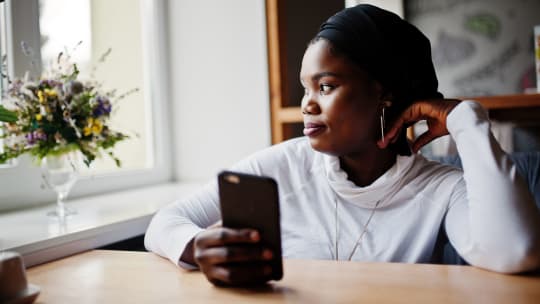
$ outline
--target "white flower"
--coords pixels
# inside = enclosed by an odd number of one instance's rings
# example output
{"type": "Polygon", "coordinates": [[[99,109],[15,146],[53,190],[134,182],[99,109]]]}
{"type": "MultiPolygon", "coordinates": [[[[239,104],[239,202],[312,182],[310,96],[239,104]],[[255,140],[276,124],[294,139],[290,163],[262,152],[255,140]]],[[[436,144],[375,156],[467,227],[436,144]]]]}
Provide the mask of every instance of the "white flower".
{"type": "Polygon", "coordinates": [[[18,100],[16,98],[10,97],[8,95],[8,97],[2,100],[2,104],[7,110],[14,111],[18,110],[18,108],[17,104],[18,100]]]}
{"type": "Polygon", "coordinates": [[[27,141],[24,135],[17,135],[19,136],[11,135],[13,136],[9,136],[4,139],[4,144],[9,147],[13,148],[22,147],[26,145],[27,143],[27,141]]]}

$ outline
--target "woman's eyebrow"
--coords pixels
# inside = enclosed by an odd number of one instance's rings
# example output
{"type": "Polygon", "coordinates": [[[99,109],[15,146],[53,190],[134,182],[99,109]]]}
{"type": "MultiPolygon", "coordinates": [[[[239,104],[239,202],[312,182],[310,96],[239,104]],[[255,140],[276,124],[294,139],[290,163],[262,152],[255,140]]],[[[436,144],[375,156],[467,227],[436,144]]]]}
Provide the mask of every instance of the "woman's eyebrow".
{"type": "MultiPolygon", "coordinates": [[[[329,76],[339,78],[341,77],[341,75],[336,73],[330,72],[321,72],[316,74],[311,77],[311,81],[315,82],[319,80],[321,78],[329,76]]],[[[300,77],[300,81],[302,84],[304,83],[301,75],[300,77]]]]}
{"type": "Polygon", "coordinates": [[[318,81],[320,78],[329,76],[339,78],[340,76],[341,75],[331,72],[321,72],[316,74],[311,77],[312,81],[318,81]]]}

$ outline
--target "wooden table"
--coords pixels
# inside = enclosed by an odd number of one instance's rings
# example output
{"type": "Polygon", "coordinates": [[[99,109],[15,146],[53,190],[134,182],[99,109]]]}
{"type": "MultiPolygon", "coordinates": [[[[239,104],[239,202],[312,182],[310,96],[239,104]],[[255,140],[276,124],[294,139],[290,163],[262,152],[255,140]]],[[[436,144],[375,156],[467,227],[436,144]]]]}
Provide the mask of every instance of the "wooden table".
{"type": "Polygon", "coordinates": [[[284,266],[284,280],[270,284],[267,288],[253,289],[231,288],[217,288],[210,284],[199,271],[185,271],[176,267],[170,262],[151,253],[95,250],[27,269],[30,283],[39,285],[42,291],[36,303],[283,303],[458,303],[540,303],[540,275],[516,276],[498,274],[466,266],[452,266],[413,264],[344,262],[304,260],[286,260],[284,266]]]}

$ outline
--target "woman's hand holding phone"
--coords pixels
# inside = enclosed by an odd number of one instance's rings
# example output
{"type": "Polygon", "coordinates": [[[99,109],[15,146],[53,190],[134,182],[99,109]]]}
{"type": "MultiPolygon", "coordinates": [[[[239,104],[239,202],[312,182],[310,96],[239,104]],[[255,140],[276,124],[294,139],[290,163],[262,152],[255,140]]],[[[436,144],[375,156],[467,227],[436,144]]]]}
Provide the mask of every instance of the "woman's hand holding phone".
{"type": "Polygon", "coordinates": [[[199,233],[194,240],[194,259],[202,271],[210,282],[218,286],[230,286],[262,284],[268,282],[272,277],[272,268],[270,262],[273,257],[272,251],[268,248],[264,248],[260,241],[261,239],[258,231],[251,229],[234,229],[214,226],[199,233]]]}

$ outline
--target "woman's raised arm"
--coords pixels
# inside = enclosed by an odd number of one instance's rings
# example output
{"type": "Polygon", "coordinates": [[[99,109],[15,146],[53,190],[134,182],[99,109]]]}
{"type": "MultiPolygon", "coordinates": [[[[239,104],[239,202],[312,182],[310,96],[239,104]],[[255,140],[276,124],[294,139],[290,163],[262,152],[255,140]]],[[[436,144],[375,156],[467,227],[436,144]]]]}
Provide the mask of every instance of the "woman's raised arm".
{"type": "Polygon", "coordinates": [[[379,146],[384,147],[403,125],[426,119],[430,128],[425,136],[420,136],[413,145],[415,151],[428,142],[437,137],[449,133],[455,141],[464,169],[463,180],[456,188],[452,197],[445,221],[445,226],[449,239],[460,255],[472,265],[499,272],[512,273],[532,270],[540,267],[540,213],[522,177],[517,173],[515,165],[503,151],[491,133],[487,112],[477,102],[465,101],[458,104],[454,101],[416,102],[406,111],[389,132],[385,142],[380,142],[379,146]]]}

